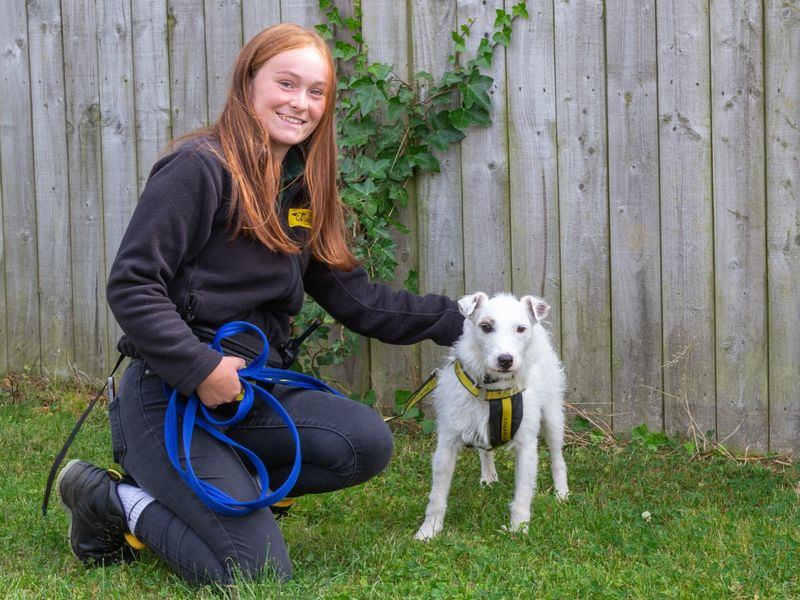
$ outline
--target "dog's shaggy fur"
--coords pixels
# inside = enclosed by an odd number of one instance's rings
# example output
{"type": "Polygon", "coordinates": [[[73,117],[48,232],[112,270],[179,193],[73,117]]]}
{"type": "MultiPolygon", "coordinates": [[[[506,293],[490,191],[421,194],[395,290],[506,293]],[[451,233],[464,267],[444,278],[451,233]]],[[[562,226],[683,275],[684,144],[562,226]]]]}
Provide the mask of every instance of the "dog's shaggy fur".
{"type": "Polygon", "coordinates": [[[503,293],[490,299],[486,294],[479,292],[460,299],[459,306],[465,317],[463,334],[453,347],[448,364],[439,371],[434,395],[438,440],[432,463],[433,482],[424,522],[414,537],[421,540],[430,539],[442,530],[450,486],[458,453],[465,446],[476,446],[480,452],[481,473],[480,484],[490,485],[498,480],[493,455],[489,450],[489,404],[484,398],[485,390],[476,399],[456,377],[454,360],[460,361],[464,371],[483,389],[492,390],[523,386],[523,415],[518,430],[506,447],[516,452],[516,486],[511,508],[510,530],[525,530],[530,518],[530,506],[535,489],[538,465],[538,438],[541,423],[550,453],[555,493],[561,500],[568,496],[567,471],[562,452],[564,429],[563,397],[565,382],[562,368],[547,332],[541,323],[549,311],[549,305],[538,297],[526,296],[520,300],[503,293]]]}

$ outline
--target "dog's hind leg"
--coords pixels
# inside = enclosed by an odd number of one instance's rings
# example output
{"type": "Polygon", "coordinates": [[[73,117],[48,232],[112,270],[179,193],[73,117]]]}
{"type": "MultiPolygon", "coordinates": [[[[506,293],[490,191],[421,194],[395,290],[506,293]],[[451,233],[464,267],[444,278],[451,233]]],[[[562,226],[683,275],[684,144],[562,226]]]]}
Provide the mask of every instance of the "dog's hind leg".
{"type": "Polygon", "coordinates": [[[481,472],[480,485],[491,485],[499,480],[498,479],[494,461],[494,455],[492,452],[482,449],[478,449],[481,467],[481,472]]]}
{"type": "Polygon", "coordinates": [[[449,493],[460,444],[440,438],[432,460],[432,487],[424,521],[414,537],[419,540],[428,540],[442,531],[447,505],[447,500],[449,493]]]}
{"type": "Polygon", "coordinates": [[[560,406],[545,406],[543,412],[544,436],[550,452],[551,466],[554,488],[557,497],[562,500],[567,498],[569,493],[567,478],[567,468],[563,456],[564,424],[564,413],[560,406]]]}
{"type": "Polygon", "coordinates": [[[524,527],[530,520],[532,498],[535,491],[538,466],[538,458],[537,440],[535,436],[530,443],[516,445],[515,492],[511,507],[511,531],[527,531],[527,527],[524,527]]]}

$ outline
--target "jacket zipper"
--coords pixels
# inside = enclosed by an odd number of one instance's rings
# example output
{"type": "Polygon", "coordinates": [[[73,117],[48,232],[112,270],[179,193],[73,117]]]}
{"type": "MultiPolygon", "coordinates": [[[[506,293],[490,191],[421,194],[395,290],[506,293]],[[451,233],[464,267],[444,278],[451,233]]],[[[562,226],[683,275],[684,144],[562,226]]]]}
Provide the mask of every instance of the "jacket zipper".
{"type": "Polygon", "coordinates": [[[196,296],[192,294],[188,294],[184,312],[184,319],[186,323],[190,323],[194,320],[195,316],[194,312],[196,304],[196,296]]]}

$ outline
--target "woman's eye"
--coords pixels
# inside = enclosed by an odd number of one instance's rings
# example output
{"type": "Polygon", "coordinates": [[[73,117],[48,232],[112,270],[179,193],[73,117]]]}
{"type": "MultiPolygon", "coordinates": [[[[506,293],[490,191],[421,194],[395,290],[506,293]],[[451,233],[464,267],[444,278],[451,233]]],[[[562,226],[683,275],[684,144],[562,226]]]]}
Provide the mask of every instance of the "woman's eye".
{"type": "Polygon", "coordinates": [[[292,83],[288,81],[280,81],[279,84],[283,87],[287,88],[291,88],[292,87],[292,83]]]}
{"type": "Polygon", "coordinates": [[[483,323],[479,325],[481,329],[484,333],[491,333],[494,329],[492,324],[490,323],[483,323]]]}
{"type": "Polygon", "coordinates": [[[311,94],[317,96],[324,96],[324,91],[319,89],[317,89],[315,88],[310,91],[311,94]]]}

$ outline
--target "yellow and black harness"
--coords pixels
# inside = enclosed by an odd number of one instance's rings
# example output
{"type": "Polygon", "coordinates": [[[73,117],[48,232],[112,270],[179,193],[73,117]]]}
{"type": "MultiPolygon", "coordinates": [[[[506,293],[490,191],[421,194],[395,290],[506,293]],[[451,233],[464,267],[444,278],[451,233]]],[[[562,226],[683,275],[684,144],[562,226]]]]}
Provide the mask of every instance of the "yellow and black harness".
{"type": "MultiPolygon", "coordinates": [[[[522,419],[523,411],[522,394],[524,388],[517,386],[498,390],[486,389],[483,385],[497,382],[486,377],[481,384],[472,379],[464,370],[460,361],[456,360],[453,365],[456,376],[461,384],[476,398],[481,398],[489,403],[489,432],[490,450],[503,445],[512,440],[518,429],[522,419]]],[[[438,371],[434,371],[429,377],[411,396],[400,414],[384,419],[388,422],[399,418],[434,390],[437,383],[438,371]]]]}

